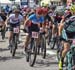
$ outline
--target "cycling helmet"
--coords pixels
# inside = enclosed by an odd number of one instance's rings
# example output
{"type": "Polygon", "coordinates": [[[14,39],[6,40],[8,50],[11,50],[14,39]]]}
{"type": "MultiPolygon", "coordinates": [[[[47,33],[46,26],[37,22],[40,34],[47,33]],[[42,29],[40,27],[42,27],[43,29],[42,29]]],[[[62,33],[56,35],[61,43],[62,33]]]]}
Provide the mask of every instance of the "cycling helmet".
{"type": "Polygon", "coordinates": [[[14,9],[13,12],[16,13],[20,13],[20,10],[18,9],[14,9]]]}
{"type": "Polygon", "coordinates": [[[43,14],[47,14],[48,12],[48,8],[43,8],[43,14]]]}
{"type": "Polygon", "coordinates": [[[41,7],[40,8],[36,8],[36,13],[40,15],[44,12],[43,11],[41,7]]]}
{"type": "Polygon", "coordinates": [[[71,5],[70,10],[73,14],[75,11],[75,5],[71,5]]]}
{"type": "Polygon", "coordinates": [[[50,0],[45,1],[47,0],[42,0],[41,2],[41,6],[44,7],[48,7],[49,6],[50,0]]]}
{"type": "Polygon", "coordinates": [[[17,6],[13,5],[12,7],[12,11],[13,10],[17,9],[17,6]]]}

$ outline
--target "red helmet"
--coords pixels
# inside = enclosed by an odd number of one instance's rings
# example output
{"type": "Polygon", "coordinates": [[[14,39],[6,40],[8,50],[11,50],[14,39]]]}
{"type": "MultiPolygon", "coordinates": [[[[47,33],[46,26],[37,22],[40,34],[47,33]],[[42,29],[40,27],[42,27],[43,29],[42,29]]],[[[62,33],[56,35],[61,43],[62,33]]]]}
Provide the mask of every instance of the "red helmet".
{"type": "Polygon", "coordinates": [[[48,8],[43,8],[43,14],[47,14],[48,12],[48,8]]]}
{"type": "Polygon", "coordinates": [[[42,8],[37,8],[36,11],[37,14],[41,15],[43,12],[42,8]]]}

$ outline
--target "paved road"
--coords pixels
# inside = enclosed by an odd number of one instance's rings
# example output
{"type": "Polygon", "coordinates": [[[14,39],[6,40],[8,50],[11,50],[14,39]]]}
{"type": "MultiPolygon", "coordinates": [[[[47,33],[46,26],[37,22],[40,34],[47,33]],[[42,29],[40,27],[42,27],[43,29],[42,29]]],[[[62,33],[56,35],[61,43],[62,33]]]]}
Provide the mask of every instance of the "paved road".
{"type": "Polygon", "coordinates": [[[0,38],[0,70],[58,70],[58,63],[56,57],[56,51],[55,50],[51,50],[47,48],[47,55],[46,59],[42,59],[42,57],[41,56],[37,56],[37,58],[36,63],[34,67],[30,67],[29,65],[30,64],[26,62],[26,57],[24,53],[24,49],[22,47],[24,43],[25,38],[25,34],[21,31],[20,35],[20,39],[22,42],[17,46],[19,46],[17,50],[15,58],[12,58],[10,52],[7,47],[8,45],[8,38],[9,34],[7,31],[5,40],[1,40],[1,35],[0,38]]]}

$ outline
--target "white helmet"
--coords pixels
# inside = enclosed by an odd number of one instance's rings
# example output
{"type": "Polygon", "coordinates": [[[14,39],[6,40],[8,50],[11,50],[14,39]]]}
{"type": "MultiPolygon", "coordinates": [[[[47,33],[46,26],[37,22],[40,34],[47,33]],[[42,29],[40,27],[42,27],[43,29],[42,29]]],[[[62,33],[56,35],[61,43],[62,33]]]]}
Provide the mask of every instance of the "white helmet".
{"type": "Polygon", "coordinates": [[[13,5],[12,7],[12,11],[13,10],[17,9],[17,6],[13,5]]]}

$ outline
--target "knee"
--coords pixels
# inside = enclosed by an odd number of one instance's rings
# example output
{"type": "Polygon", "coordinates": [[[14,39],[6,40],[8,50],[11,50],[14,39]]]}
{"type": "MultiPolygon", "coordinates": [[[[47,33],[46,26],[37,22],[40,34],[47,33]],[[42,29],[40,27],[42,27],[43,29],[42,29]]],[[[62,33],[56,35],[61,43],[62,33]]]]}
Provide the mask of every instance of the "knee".
{"type": "Polygon", "coordinates": [[[54,28],[52,29],[55,29],[55,25],[51,26],[54,28]]]}
{"type": "Polygon", "coordinates": [[[65,43],[64,45],[64,49],[67,53],[70,49],[70,47],[69,43],[65,43]]]}

